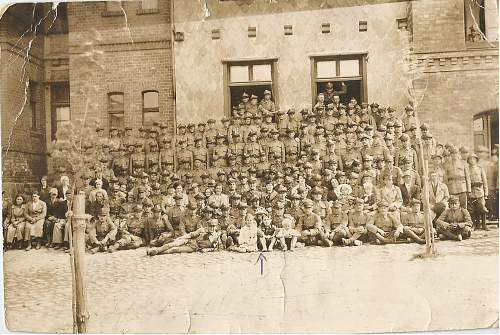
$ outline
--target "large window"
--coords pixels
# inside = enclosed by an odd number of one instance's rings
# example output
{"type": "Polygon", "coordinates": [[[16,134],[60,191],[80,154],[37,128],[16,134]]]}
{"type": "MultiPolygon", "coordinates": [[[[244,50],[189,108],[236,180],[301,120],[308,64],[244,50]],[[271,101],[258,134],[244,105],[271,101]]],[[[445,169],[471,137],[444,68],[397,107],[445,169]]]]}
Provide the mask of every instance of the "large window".
{"type": "Polygon", "coordinates": [[[366,74],[366,54],[361,54],[357,55],[342,55],[316,56],[311,58],[312,64],[312,90],[313,104],[315,104],[317,95],[326,91],[326,87],[328,83],[332,83],[335,94],[339,96],[342,102],[347,103],[352,96],[359,102],[367,101],[366,74]]]}
{"type": "Polygon", "coordinates": [[[466,41],[472,43],[479,42],[487,40],[491,42],[498,41],[498,0],[464,0],[464,6],[465,4],[464,13],[465,31],[466,41]]]}
{"type": "Polygon", "coordinates": [[[272,91],[272,100],[276,102],[277,100],[276,80],[276,59],[267,59],[265,60],[243,61],[229,61],[224,63],[226,92],[225,97],[225,109],[229,115],[233,106],[238,106],[241,101],[242,94],[246,92],[249,96],[256,95],[259,101],[263,98],[265,89],[272,91]]]}
{"type": "Polygon", "coordinates": [[[68,81],[63,83],[56,83],[51,85],[51,137],[54,141],[59,124],[60,125],[71,120],[70,105],[70,90],[68,81]]]}
{"type": "Polygon", "coordinates": [[[108,94],[108,119],[109,127],[115,127],[121,129],[124,127],[124,94],[121,92],[113,92],[108,94]]]}
{"type": "Polygon", "coordinates": [[[142,92],[142,98],[143,126],[150,126],[156,121],[160,121],[159,102],[159,92],[151,90],[142,92]]]}

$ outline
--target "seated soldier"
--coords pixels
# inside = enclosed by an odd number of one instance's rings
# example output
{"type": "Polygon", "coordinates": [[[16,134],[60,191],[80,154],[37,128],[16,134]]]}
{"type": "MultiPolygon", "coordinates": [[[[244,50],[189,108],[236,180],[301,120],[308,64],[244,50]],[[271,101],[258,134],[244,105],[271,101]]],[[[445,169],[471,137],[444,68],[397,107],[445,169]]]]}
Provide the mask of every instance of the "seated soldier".
{"type": "Polygon", "coordinates": [[[121,221],[121,227],[117,227],[118,237],[115,243],[108,248],[107,252],[112,252],[116,251],[120,249],[136,249],[140,247],[144,244],[143,238],[144,232],[144,223],[145,219],[143,216],[143,207],[141,204],[137,204],[134,209],[134,211],[125,222],[121,221]]]}
{"type": "Polygon", "coordinates": [[[213,251],[221,246],[220,239],[220,234],[218,231],[218,219],[211,219],[208,223],[207,227],[202,227],[185,235],[181,236],[170,242],[158,248],[152,248],[147,250],[147,255],[152,256],[159,254],[182,253],[189,253],[199,251],[213,251]]]}
{"type": "Polygon", "coordinates": [[[144,241],[146,246],[159,244],[160,243],[169,237],[173,236],[173,228],[171,224],[170,224],[166,215],[163,215],[162,211],[161,206],[157,204],[153,208],[153,215],[145,219],[144,226],[144,241]]]}
{"type": "Polygon", "coordinates": [[[408,242],[415,242],[421,244],[425,244],[425,227],[424,229],[425,219],[424,214],[420,211],[421,203],[419,199],[413,199],[411,203],[412,205],[411,212],[402,214],[402,218],[401,219],[403,227],[403,233],[407,238],[408,242]]]}
{"type": "Polygon", "coordinates": [[[366,228],[371,239],[375,241],[378,244],[386,244],[395,243],[398,238],[403,232],[403,227],[400,221],[399,214],[398,212],[389,213],[389,205],[386,201],[382,201],[378,203],[377,212],[369,223],[366,224],[366,228]]]}
{"type": "Polygon", "coordinates": [[[471,217],[467,209],[460,207],[459,199],[456,197],[450,197],[448,201],[449,207],[440,216],[436,221],[437,230],[440,239],[450,239],[460,241],[465,238],[466,239],[471,237],[472,227],[472,222],[471,217]]]}
{"type": "Polygon", "coordinates": [[[87,227],[86,243],[89,248],[91,253],[95,253],[98,251],[107,251],[108,246],[112,245],[115,239],[117,232],[117,228],[111,219],[109,215],[109,207],[104,207],[99,210],[98,217],[91,220],[90,221],[87,227]]]}
{"type": "Polygon", "coordinates": [[[258,240],[261,246],[261,251],[273,251],[274,246],[276,242],[276,234],[279,230],[276,226],[272,224],[272,219],[268,215],[264,215],[261,223],[258,230],[258,240]]]}
{"type": "Polygon", "coordinates": [[[300,232],[301,236],[299,237],[298,241],[306,244],[307,245],[318,245],[322,244],[329,247],[332,246],[332,242],[328,240],[325,234],[323,226],[321,219],[319,215],[313,212],[313,201],[309,199],[305,199],[303,202],[303,208],[304,214],[300,218],[295,229],[300,232]]]}
{"type": "Polygon", "coordinates": [[[364,201],[358,198],[355,202],[355,208],[349,212],[348,219],[348,223],[349,233],[352,235],[348,238],[343,238],[342,243],[347,246],[353,245],[358,246],[362,245],[361,239],[365,238],[367,233],[366,224],[371,221],[371,216],[364,211],[364,201]]]}
{"type": "Polygon", "coordinates": [[[324,223],[325,231],[328,238],[331,241],[335,244],[341,244],[343,239],[347,239],[351,236],[348,227],[348,217],[347,213],[342,210],[342,204],[338,201],[334,201],[332,205],[331,210],[324,223]]]}

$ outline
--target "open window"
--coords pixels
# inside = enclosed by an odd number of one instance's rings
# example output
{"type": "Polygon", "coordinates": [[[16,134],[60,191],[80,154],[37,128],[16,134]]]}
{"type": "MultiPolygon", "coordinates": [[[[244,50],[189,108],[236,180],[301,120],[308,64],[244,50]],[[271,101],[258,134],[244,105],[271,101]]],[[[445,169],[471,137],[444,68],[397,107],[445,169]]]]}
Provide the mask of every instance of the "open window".
{"type": "Polygon", "coordinates": [[[498,0],[464,0],[464,11],[465,37],[467,43],[479,43],[488,41],[491,42],[498,41],[498,0]]]}
{"type": "Polygon", "coordinates": [[[318,94],[326,91],[326,87],[329,82],[333,83],[333,88],[335,93],[343,103],[348,103],[353,96],[359,102],[367,101],[366,70],[366,54],[358,54],[356,55],[339,55],[317,56],[311,57],[312,65],[312,104],[315,105],[318,94]]]}
{"type": "Polygon", "coordinates": [[[152,90],[142,91],[142,102],[143,124],[145,126],[151,126],[155,121],[158,122],[160,121],[159,102],[159,92],[152,90]]]}
{"type": "Polygon", "coordinates": [[[62,124],[71,121],[70,102],[70,89],[69,82],[61,82],[59,83],[55,83],[51,85],[51,137],[53,141],[56,137],[56,133],[58,128],[62,124]]]}
{"type": "Polygon", "coordinates": [[[250,95],[256,95],[259,101],[263,99],[265,90],[270,90],[272,93],[272,100],[276,103],[277,99],[276,74],[276,59],[264,59],[266,60],[232,61],[224,62],[225,77],[225,109],[227,114],[230,115],[232,106],[238,106],[241,101],[241,97],[244,92],[250,95]]]}
{"type": "Polygon", "coordinates": [[[124,124],[124,96],[123,92],[113,92],[108,94],[108,123],[110,128],[115,127],[123,130],[124,124]]]}

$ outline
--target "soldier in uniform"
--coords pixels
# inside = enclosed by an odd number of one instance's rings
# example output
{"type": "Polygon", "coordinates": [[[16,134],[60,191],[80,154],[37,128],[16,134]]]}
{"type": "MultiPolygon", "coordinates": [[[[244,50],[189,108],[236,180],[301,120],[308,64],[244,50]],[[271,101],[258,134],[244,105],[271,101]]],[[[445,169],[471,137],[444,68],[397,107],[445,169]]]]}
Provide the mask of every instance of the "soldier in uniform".
{"type": "MultiPolygon", "coordinates": [[[[114,158],[111,164],[112,164],[112,168],[115,176],[118,178],[121,183],[125,182],[127,177],[130,173],[129,166],[129,161],[130,159],[125,150],[122,146],[118,150],[118,154],[116,158],[114,158]]],[[[133,148],[133,146],[130,147],[133,148]]]]}
{"type": "Polygon", "coordinates": [[[332,246],[332,242],[328,239],[325,233],[321,219],[319,215],[313,212],[313,208],[314,204],[312,200],[306,198],[303,202],[303,208],[304,214],[299,219],[297,223],[296,229],[301,235],[298,239],[298,241],[306,244],[307,245],[318,245],[322,244],[329,247],[332,246]]]}
{"type": "Polygon", "coordinates": [[[259,107],[262,113],[267,112],[274,118],[275,111],[276,111],[274,102],[271,99],[272,95],[270,90],[265,90],[264,93],[264,97],[260,102],[259,107]]]}
{"type": "Polygon", "coordinates": [[[377,212],[370,222],[366,224],[366,228],[370,237],[378,244],[386,244],[395,243],[398,238],[403,232],[403,226],[400,221],[399,213],[389,213],[389,205],[386,201],[382,200],[377,205],[377,212]]]}
{"type": "Polygon", "coordinates": [[[249,104],[247,104],[246,109],[246,111],[252,115],[252,117],[259,116],[261,116],[261,112],[259,111],[258,104],[258,98],[256,95],[252,94],[250,98],[249,104]]]}
{"type": "Polygon", "coordinates": [[[191,150],[192,152],[194,164],[194,170],[197,171],[203,171],[207,169],[208,167],[208,151],[205,146],[204,148],[202,145],[203,143],[203,139],[197,136],[194,140],[194,148],[191,150]],[[199,163],[196,162],[198,161],[199,163]]]}
{"type": "Polygon", "coordinates": [[[190,149],[194,147],[194,143],[196,135],[196,125],[193,123],[188,123],[187,127],[187,131],[186,136],[185,136],[188,148],[190,148],[190,149]]]}
{"type": "Polygon", "coordinates": [[[122,249],[136,249],[144,245],[144,239],[143,241],[145,223],[143,222],[148,219],[143,216],[143,206],[140,204],[136,204],[134,208],[134,212],[130,214],[129,218],[127,219],[125,224],[117,229],[117,238],[116,242],[109,246],[107,252],[113,252],[122,249]]]}
{"type": "Polygon", "coordinates": [[[185,173],[188,171],[192,170],[193,164],[193,153],[189,150],[187,150],[187,143],[185,139],[180,139],[179,142],[179,150],[176,156],[177,160],[177,171],[180,171],[185,173]]]}
{"type": "Polygon", "coordinates": [[[224,143],[225,137],[223,134],[218,133],[216,136],[217,145],[213,148],[212,157],[213,168],[214,167],[220,169],[220,168],[224,168],[226,165],[226,159],[228,151],[228,146],[224,143]]]}
{"type": "Polygon", "coordinates": [[[228,147],[228,151],[235,157],[235,162],[237,166],[241,166],[242,165],[242,161],[245,145],[241,140],[241,137],[239,133],[233,133],[232,135],[233,139],[231,143],[230,143],[228,147]]]}
{"type": "Polygon", "coordinates": [[[395,165],[401,167],[403,163],[403,159],[410,160],[412,169],[418,170],[419,164],[417,154],[415,150],[411,146],[410,140],[408,135],[404,134],[400,136],[401,145],[395,157],[395,165]]]}
{"type": "Polygon", "coordinates": [[[176,148],[178,148],[180,143],[180,141],[186,141],[187,143],[188,137],[186,130],[187,130],[186,125],[182,124],[179,124],[177,128],[178,130],[176,136],[176,148]]]}
{"type": "Polygon", "coordinates": [[[271,130],[271,139],[268,145],[267,154],[269,163],[274,166],[278,166],[285,162],[286,159],[285,154],[285,147],[283,143],[279,138],[279,134],[278,130],[271,130]]]}
{"type": "Polygon", "coordinates": [[[436,221],[436,227],[440,240],[448,239],[460,241],[471,237],[472,227],[472,221],[469,213],[466,208],[461,207],[459,199],[456,197],[450,197],[448,202],[449,206],[439,217],[436,221]]]}
{"type": "Polygon", "coordinates": [[[358,198],[355,205],[354,209],[349,212],[348,217],[348,225],[350,236],[349,238],[343,238],[342,241],[343,245],[348,246],[354,245],[358,246],[362,245],[362,240],[366,236],[367,232],[366,225],[371,222],[371,216],[364,212],[364,201],[358,198]]]}
{"type": "Polygon", "coordinates": [[[167,213],[168,220],[172,226],[174,232],[174,236],[176,237],[181,236],[181,221],[182,217],[184,214],[185,209],[183,205],[183,200],[184,200],[182,195],[176,194],[174,197],[175,202],[174,206],[169,209],[167,213]]]}
{"type": "Polygon", "coordinates": [[[244,154],[248,154],[250,158],[248,163],[254,164],[258,163],[260,160],[261,153],[263,152],[261,147],[259,143],[256,142],[257,138],[257,133],[251,131],[248,135],[248,144],[247,142],[244,148],[244,154]]]}
{"type": "Polygon", "coordinates": [[[146,166],[145,161],[145,154],[142,148],[143,148],[143,144],[139,143],[139,142],[135,144],[135,150],[133,154],[131,155],[131,159],[132,173],[134,174],[138,174],[144,171],[146,166]]]}
{"type": "Polygon", "coordinates": [[[424,214],[420,211],[421,203],[419,199],[413,199],[411,202],[411,212],[405,213],[401,215],[401,219],[403,227],[403,232],[404,236],[408,239],[408,242],[415,242],[421,244],[425,244],[425,227],[424,229],[425,219],[424,214]]]}
{"type": "Polygon", "coordinates": [[[328,214],[323,223],[325,230],[326,235],[330,241],[337,245],[342,243],[342,239],[346,239],[351,236],[348,227],[348,216],[346,212],[342,210],[342,204],[338,201],[333,201],[332,203],[331,210],[328,214]]]}
{"type": "Polygon", "coordinates": [[[479,157],[474,153],[469,155],[467,160],[469,164],[471,190],[468,201],[469,205],[468,209],[471,215],[475,229],[481,228],[485,230],[489,230],[486,223],[486,215],[488,212],[486,205],[485,198],[488,194],[488,184],[485,171],[478,163],[479,157]]]}
{"type": "Polygon", "coordinates": [[[459,198],[462,208],[467,209],[468,198],[467,194],[471,192],[471,185],[469,168],[467,163],[461,160],[457,149],[455,146],[451,146],[449,150],[451,157],[448,163],[444,165],[446,183],[450,194],[459,198]]]}
{"type": "Polygon", "coordinates": [[[115,224],[111,219],[109,215],[109,207],[102,207],[98,213],[98,217],[90,221],[90,222],[87,226],[87,233],[86,240],[91,253],[95,253],[98,251],[107,251],[108,246],[113,245],[117,232],[117,228],[115,224]]]}
{"type": "Polygon", "coordinates": [[[277,119],[276,123],[277,123],[276,127],[279,133],[280,138],[285,138],[287,133],[287,130],[290,126],[290,121],[288,117],[286,112],[280,110],[280,111],[277,112],[277,119]]]}
{"type": "Polygon", "coordinates": [[[172,173],[176,171],[176,163],[175,150],[172,146],[172,138],[162,138],[160,144],[160,162],[162,170],[172,173]]]}
{"type": "Polygon", "coordinates": [[[218,230],[218,219],[211,219],[208,223],[207,227],[203,227],[179,237],[171,242],[165,244],[158,248],[152,248],[147,250],[147,255],[152,256],[159,254],[182,253],[188,253],[207,250],[215,250],[221,247],[220,233],[218,230]]]}
{"type": "Polygon", "coordinates": [[[160,156],[158,144],[155,142],[151,142],[149,143],[150,147],[149,153],[147,156],[147,162],[148,172],[155,171],[159,170],[160,160],[160,156]]]}
{"type": "Polygon", "coordinates": [[[209,166],[212,166],[212,156],[213,150],[216,145],[217,141],[217,130],[215,126],[216,121],[213,119],[209,119],[207,122],[208,128],[204,133],[205,137],[205,141],[208,151],[209,162],[209,166]]]}

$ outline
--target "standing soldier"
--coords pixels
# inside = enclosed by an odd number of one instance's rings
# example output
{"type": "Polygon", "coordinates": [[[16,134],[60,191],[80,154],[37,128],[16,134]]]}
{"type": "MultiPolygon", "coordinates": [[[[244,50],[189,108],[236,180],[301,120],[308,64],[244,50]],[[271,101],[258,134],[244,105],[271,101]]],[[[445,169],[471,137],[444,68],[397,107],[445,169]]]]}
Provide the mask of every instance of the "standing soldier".
{"type": "Polygon", "coordinates": [[[285,148],[285,162],[286,162],[288,166],[292,166],[296,163],[300,149],[300,143],[295,137],[295,130],[291,127],[287,129],[287,138],[283,140],[283,144],[285,148]]]}
{"type": "Polygon", "coordinates": [[[417,122],[415,115],[415,113],[413,108],[411,105],[407,105],[405,108],[405,113],[406,113],[403,117],[401,121],[402,121],[403,127],[405,132],[409,130],[413,124],[413,126],[416,126],[417,122]]]}
{"type": "Polygon", "coordinates": [[[110,147],[116,150],[120,147],[121,147],[121,139],[118,134],[118,129],[115,127],[111,127],[110,130],[110,136],[109,141],[110,147]]]}
{"type": "Polygon", "coordinates": [[[450,194],[459,198],[460,204],[462,208],[467,209],[467,194],[471,192],[471,183],[469,173],[469,168],[466,162],[462,161],[460,157],[457,149],[455,146],[451,146],[449,150],[451,156],[449,162],[445,164],[444,171],[445,169],[445,178],[448,189],[450,194]]]}
{"type": "Polygon", "coordinates": [[[247,103],[246,110],[246,111],[250,113],[252,116],[253,117],[257,116],[261,116],[261,113],[258,108],[258,98],[256,95],[252,94],[250,98],[250,101],[248,105],[247,103]]]}
{"type": "Polygon", "coordinates": [[[194,147],[194,142],[196,135],[196,125],[193,123],[188,123],[187,128],[187,132],[185,137],[186,139],[188,148],[190,148],[194,147]]]}
{"type": "Polygon", "coordinates": [[[478,146],[477,153],[479,158],[478,165],[482,167],[485,172],[488,185],[487,187],[489,192],[490,193],[485,195],[486,202],[486,206],[490,214],[493,219],[497,218],[498,212],[498,201],[497,197],[498,185],[498,163],[489,158],[489,151],[487,147],[483,146],[478,146]]]}
{"type": "Polygon", "coordinates": [[[271,165],[279,166],[286,161],[285,152],[285,147],[283,143],[279,138],[279,131],[274,128],[271,132],[271,139],[268,146],[267,152],[268,160],[271,165]]]}
{"type": "Polygon", "coordinates": [[[209,166],[213,165],[212,164],[212,156],[213,150],[216,145],[217,141],[217,130],[215,126],[216,121],[213,119],[209,119],[207,122],[208,128],[204,133],[205,137],[205,141],[208,151],[209,162],[209,166]]]}
{"type": "Polygon", "coordinates": [[[159,145],[160,151],[159,156],[160,154],[160,161],[162,170],[167,171],[172,173],[176,171],[176,165],[175,167],[176,160],[174,147],[173,149],[172,144],[172,138],[163,137],[159,145]]]}
{"type": "Polygon", "coordinates": [[[286,137],[286,132],[290,125],[290,123],[289,119],[284,111],[281,110],[277,112],[277,119],[276,124],[277,122],[277,128],[279,132],[280,137],[282,138],[286,137]]]}
{"type": "Polygon", "coordinates": [[[150,142],[150,147],[149,154],[147,157],[147,162],[148,172],[155,171],[159,169],[160,158],[159,147],[157,143],[155,142],[150,142]]]}
{"type": "Polygon", "coordinates": [[[449,206],[440,216],[436,221],[436,227],[440,240],[448,239],[460,241],[471,237],[472,227],[472,221],[469,213],[466,208],[461,208],[459,200],[457,197],[450,197],[448,202],[449,206]]]}
{"type": "Polygon", "coordinates": [[[260,102],[259,107],[262,113],[267,112],[274,118],[275,111],[275,105],[273,101],[271,99],[272,95],[270,90],[265,90],[264,93],[264,97],[260,102]]]}
{"type": "Polygon", "coordinates": [[[177,156],[177,171],[181,171],[186,172],[192,170],[193,164],[193,153],[189,150],[187,148],[187,143],[185,139],[180,139],[178,143],[180,147],[176,156],[177,156]]]}
{"type": "Polygon", "coordinates": [[[132,144],[133,145],[135,141],[134,136],[133,138],[132,128],[128,126],[124,128],[124,134],[122,139],[121,140],[121,146],[126,149],[132,144]]]}
{"type": "Polygon", "coordinates": [[[467,160],[469,164],[470,175],[471,191],[469,197],[469,203],[470,211],[475,229],[478,229],[480,225],[485,230],[489,230],[486,223],[486,215],[488,211],[486,207],[485,198],[488,194],[488,184],[485,171],[478,163],[479,157],[474,153],[469,155],[467,160]]]}
{"type": "Polygon", "coordinates": [[[178,148],[181,140],[187,141],[188,135],[187,137],[186,129],[186,125],[182,124],[179,124],[177,128],[178,128],[178,131],[176,137],[176,148],[178,148]]]}
{"type": "MultiPolygon", "coordinates": [[[[130,158],[126,153],[126,149],[122,147],[118,149],[118,155],[112,162],[112,168],[115,176],[119,179],[120,183],[125,183],[126,179],[129,174],[129,158],[130,158]]],[[[133,148],[133,146],[130,147],[133,148]]]]}
{"type": "Polygon", "coordinates": [[[195,170],[197,170],[201,169],[205,171],[208,167],[208,151],[206,147],[202,147],[203,139],[199,137],[196,137],[194,141],[194,148],[191,150],[193,155],[194,164],[196,168],[195,170]],[[196,161],[198,161],[201,163],[196,163],[196,161]]]}
{"type": "Polygon", "coordinates": [[[218,169],[223,168],[226,166],[226,159],[228,151],[228,146],[224,143],[225,137],[223,134],[218,133],[216,136],[217,145],[213,148],[212,157],[212,166],[218,169]]]}
{"type": "Polygon", "coordinates": [[[138,174],[144,171],[145,169],[146,164],[145,154],[143,150],[143,144],[139,142],[138,141],[135,145],[135,150],[131,157],[132,173],[134,174],[138,174]]]}
{"type": "Polygon", "coordinates": [[[261,147],[259,143],[256,142],[257,138],[257,133],[251,131],[248,135],[248,142],[245,146],[244,149],[244,153],[249,155],[250,159],[249,163],[254,164],[258,163],[260,160],[261,153],[263,152],[261,147]]]}
{"type": "Polygon", "coordinates": [[[404,134],[400,136],[400,146],[398,151],[395,157],[395,165],[401,167],[403,164],[403,159],[410,160],[412,169],[418,170],[419,163],[416,151],[411,147],[410,139],[408,135],[404,134]]]}
{"type": "Polygon", "coordinates": [[[237,166],[241,166],[242,162],[242,159],[244,151],[245,144],[243,143],[242,143],[240,134],[239,132],[237,133],[233,133],[232,136],[232,140],[228,147],[228,151],[235,157],[235,162],[237,166]]]}

